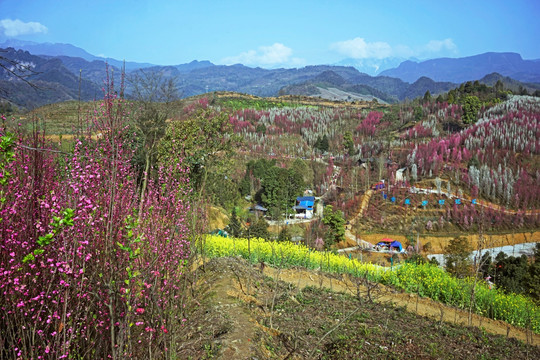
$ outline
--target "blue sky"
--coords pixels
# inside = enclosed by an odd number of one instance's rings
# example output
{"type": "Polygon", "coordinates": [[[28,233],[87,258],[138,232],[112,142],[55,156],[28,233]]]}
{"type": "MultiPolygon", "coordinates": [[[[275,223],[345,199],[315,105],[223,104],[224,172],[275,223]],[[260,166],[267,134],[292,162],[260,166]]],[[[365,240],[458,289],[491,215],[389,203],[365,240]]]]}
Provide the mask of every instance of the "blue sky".
{"type": "Polygon", "coordinates": [[[405,1],[303,0],[273,1],[147,0],[35,0],[0,0],[0,42],[10,38],[40,42],[71,43],[95,55],[163,65],[181,64],[195,60],[209,60],[217,64],[243,63],[250,66],[273,67],[297,67],[314,64],[331,64],[346,58],[358,59],[396,57],[425,59],[445,56],[452,57],[468,56],[490,51],[503,52],[518,52],[526,59],[540,59],[540,1],[534,0],[405,1]]]}

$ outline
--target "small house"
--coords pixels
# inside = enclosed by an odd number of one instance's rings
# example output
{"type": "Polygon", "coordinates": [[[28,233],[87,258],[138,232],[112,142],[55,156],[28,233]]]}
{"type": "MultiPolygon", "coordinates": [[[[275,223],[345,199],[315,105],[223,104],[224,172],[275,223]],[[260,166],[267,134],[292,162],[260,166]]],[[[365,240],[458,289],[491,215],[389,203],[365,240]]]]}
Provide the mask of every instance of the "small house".
{"type": "Polygon", "coordinates": [[[315,197],[313,196],[300,196],[302,197],[297,197],[296,201],[296,205],[292,208],[296,211],[296,217],[299,218],[311,219],[313,216],[315,197]]]}
{"type": "Polygon", "coordinates": [[[249,209],[249,212],[257,215],[257,216],[261,215],[264,216],[267,212],[268,210],[261,205],[259,204],[257,204],[249,209]]]}
{"type": "Polygon", "coordinates": [[[359,166],[365,169],[368,169],[368,166],[371,170],[375,169],[373,168],[373,164],[375,160],[372,156],[371,158],[360,158],[357,163],[358,163],[359,166]]]}

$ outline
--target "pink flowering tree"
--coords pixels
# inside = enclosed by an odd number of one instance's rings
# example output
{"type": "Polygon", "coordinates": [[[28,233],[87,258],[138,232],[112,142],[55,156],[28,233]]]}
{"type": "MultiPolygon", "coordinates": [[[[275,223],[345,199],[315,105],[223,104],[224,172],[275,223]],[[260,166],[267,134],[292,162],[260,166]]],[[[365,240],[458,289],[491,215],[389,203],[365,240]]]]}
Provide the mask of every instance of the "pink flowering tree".
{"type": "Polygon", "coordinates": [[[94,137],[89,134],[75,141],[72,153],[66,154],[55,150],[40,133],[12,135],[1,129],[0,166],[0,198],[0,275],[0,358],[42,359],[57,358],[141,358],[156,356],[168,358],[183,320],[180,300],[182,293],[180,285],[189,251],[189,232],[186,222],[189,212],[187,170],[178,162],[157,170],[157,176],[149,181],[143,205],[139,211],[138,201],[137,174],[131,163],[133,152],[130,148],[128,120],[131,112],[124,100],[115,96],[113,84],[111,80],[106,87],[104,100],[89,118],[94,137]]]}

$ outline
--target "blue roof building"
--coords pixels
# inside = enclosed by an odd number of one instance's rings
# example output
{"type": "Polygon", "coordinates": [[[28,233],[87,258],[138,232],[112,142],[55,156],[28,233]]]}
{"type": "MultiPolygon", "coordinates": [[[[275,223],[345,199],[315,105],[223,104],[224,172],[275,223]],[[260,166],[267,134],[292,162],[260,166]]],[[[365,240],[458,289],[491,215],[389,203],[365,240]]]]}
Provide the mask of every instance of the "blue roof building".
{"type": "Polygon", "coordinates": [[[315,198],[314,196],[304,196],[300,197],[297,197],[296,202],[296,206],[292,207],[297,213],[297,217],[310,218],[314,217],[313,216],[313,210],[314,206],[315,198]]]}

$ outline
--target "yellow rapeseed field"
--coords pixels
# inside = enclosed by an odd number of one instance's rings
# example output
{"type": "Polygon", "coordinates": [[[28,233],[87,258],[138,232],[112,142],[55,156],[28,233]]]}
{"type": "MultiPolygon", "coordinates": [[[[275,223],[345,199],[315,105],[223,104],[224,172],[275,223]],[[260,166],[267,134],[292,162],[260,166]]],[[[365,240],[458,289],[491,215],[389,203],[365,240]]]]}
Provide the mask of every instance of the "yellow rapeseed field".
{"type": "Polygon", "coordinates": [[[477,314],[499,320],[505,321],[513,325],[530,328],[536,333],[540,333],[540,308],[525,296],[514,294],[506,294],[497,289],[491,289],[482,281],[475,281],[471,278],[459,279],[453,277],[441,268],[428,264],[413,264],[409,263],[401,264],[392,268],[387,268],[369,263],[365,263],[335,253],[315,251],[303,245],[289,242],[272,242],[261,239],[227,238],[215,235],[208,235],[203,240],[204,250],[207,256],[214,257],[240,256],[254,263],[262,262],[281,267],[299,266],[311,269],[319,269],[326,272],[345,273],[362,277],[401,289],[411,293],[417,293],[421,296],[428,297],[446,304],[464,309],[469,309],[471,305],[473,286],[475,290],[472,310],[477,314]]]}

